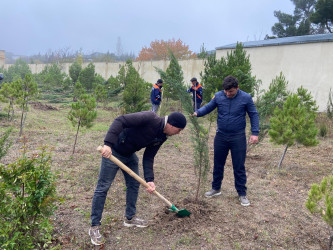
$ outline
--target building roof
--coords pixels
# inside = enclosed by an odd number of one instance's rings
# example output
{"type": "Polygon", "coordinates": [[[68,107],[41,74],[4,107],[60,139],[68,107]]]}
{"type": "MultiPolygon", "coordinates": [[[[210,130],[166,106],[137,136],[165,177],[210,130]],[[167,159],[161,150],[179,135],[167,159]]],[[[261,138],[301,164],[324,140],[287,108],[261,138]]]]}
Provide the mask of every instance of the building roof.
{"type": "MultiPolygon", "coordinates": [[[[246,48],[254,47],[273,46],[281,45],[298,44],[306,43],[327,42],[333,42],[333,33],[328,33],[330,34],[322,34],[310,35],[300,36],[288,37],[272,39],[256,41],[244,42],[242,42],[243,47],[246,48]]],[[[226,46],[217,47],[216,50],[227,49],[231,49],[236,48],[237,43],[232,43],[234,44],[224,45],[226,46]]]]}

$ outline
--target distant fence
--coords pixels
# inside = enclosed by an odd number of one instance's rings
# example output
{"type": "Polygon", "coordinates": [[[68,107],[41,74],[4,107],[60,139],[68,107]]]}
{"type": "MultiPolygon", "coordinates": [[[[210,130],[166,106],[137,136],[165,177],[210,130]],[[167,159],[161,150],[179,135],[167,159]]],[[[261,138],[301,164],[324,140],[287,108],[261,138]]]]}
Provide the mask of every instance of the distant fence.
{"type": "MultiPolygon", "coordinates": [[[[155,83],[160,77],[156,71],[155,67],[164,71],[166,70],[170,62],[165,60],[158,61],[151,61],[133,62],[133,65],[144,80],[151,83],[155,83]]],[[[184,80],[186,85],[190,85],[190,79],[195,76],[200,82],[200,73],[204,68],[204,61],[200,59],[193,59],[191,60],[179,60],[179,63],[183,70],[184,74],[184,80]]],[[[101,75],[106,80],[111,76],[117,76],[120,68],[126,62],[108,63],[101,62],[92,63],[95,65],[95,72],[101,75]]],[[[47,64],[28,64],[33,74],[41,73],[44,68],[47,64]]],[[[69,68],[71,65],[71,63],[62,63],[61,66],[63,72],[69,75],[69,68]]],[[[6,64],[5,67],[7,69],[12,65],[10,64],[6,64]]],[[[87,63],[83,63],[83,68],[89,64],[87,63]]]]}

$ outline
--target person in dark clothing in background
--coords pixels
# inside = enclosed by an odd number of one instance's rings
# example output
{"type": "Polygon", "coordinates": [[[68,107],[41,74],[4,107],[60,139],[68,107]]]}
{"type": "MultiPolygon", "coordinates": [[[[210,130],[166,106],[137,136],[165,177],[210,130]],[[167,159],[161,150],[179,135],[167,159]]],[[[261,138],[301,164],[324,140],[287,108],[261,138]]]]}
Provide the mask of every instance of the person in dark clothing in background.
{"type": "MultiPolygon", "coordinates": [[[[151,188],[146,190],[151,193],[155,190],[153,164],[154,166],[154,158],[163,143],[167,140],[167,136],[179,134],[183,130],[186,125],[186,119],[184,115],[178,112],[172,112],[169,116],[161,117],[150,111],[141,112],[123,115],[116,118],[111,125],[104,140],[104,146],[101,154],[102,159],[100,172],[92,203],[91,222],[91,227],[89,230],[91,241],[94,245],[102,245],[104,242],[103,238],[99,231],[99,227],[101,224],[101,220],[107,193],[115,177],[119,167],[108,158],[113,155],[126,165],[134,172],[139,175],[138,158],[135,153],[144,147],[143,161],[144,178],[151,188]]],[[[127,189],[126,192],[126,206],[124,222],[124,226],[130,227],[134,226],[139,227],[147,227],[148,223],[136,216],[136,204],[138,196],[139,186],[139,182],[122,170],[125,180],[127,189]]]]}
{"type": "Polygon", "coordinates": [[[207,198],[222,194],[221,193],[221,187],[223,178],[226,159],[230,149],[231,153],[235,182],[235,186],[242,206],[249,206],[250,203],[246,196],[246,173],[245,169],[246,149],[247,145],[245,132],[246,124],[246,113],[249,115],[251,124],[251,130],[252,134],[249,139],[250,144],[258,143],[259,125],[259,118],[258,113],[252,99],[251,95],[239,89],[237,77],[227,76],[224,80],[222,87],[225,90],[217,92],[211,101],[206,105],[196,111],[193,115],[199,117],[206,115],[216,108],[218,109],[217,126],[217,130],[214,142],[214,167],[213,174],[212,189],[204,194],[207,198]]]}
{"type": "Polygon", "coordinates": [[[3,73],[0,73],[0,87],[1,89],[1,84],[3,79],[4,79],[3,73]]]}
{"type": "Polygon", "coordinates": [[[158,112],[159,106],[161,102],[162,94],[161,88],[162,90],[163,81],[162,79],[158,79],[156,84],[153,85],[151,92],[151,100],[152,106],[151,111],[155,112],[156,113],[158,112]]]}
{"type": "Polygon", "coordinates": [[[192,87],[187,90],[188,93],[192,92],[193,94],[193,107],[194,111],[195,111],[200,108],[203,98],[203,92],[202,85],[196,80],[198,79],[193,77],[190,81],[192,82],[192,87]]]}

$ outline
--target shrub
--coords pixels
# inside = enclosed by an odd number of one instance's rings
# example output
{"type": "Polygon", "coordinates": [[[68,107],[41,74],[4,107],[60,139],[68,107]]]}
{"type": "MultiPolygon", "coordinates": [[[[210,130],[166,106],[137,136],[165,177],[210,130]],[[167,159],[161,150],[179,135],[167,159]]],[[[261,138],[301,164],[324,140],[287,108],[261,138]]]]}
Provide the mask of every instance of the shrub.
{"type": "Polygon", "coordinates": [[[273,115],[270,120],[270,126],[269,134],[272,142],[281,145],[285,145],[285,149],[277,168],[280,168],[286,152],[289,147],[295,144],[295,142],[302,144],[306,146],[314,146],[318,144],[318,141],[316,140],[317,130],[315,126],[315,122],[316,112],[315,114],[316,106],[314,102],[314,106],[309,105],[308,106],[309,102],[304,102],[304,99],[301,99],[303,95],[291,94],[287,99],[283,105],[283,108],[276,107],[273,115]]]}
{"type": "Polygon", "coordinates": [[[7,151],[11,145],[13,143],[7,139],[12,131],[12,127],[8,129],[4,132],[4,133],[0,138],[0,159],[4,156],[6,155],[7,151]]]}
{"type": "Polygon", "coordinates": [[[326,124],[325,123],[321,123],[320,126],[319,133],[321,137],[326,137],[327,135],[328,129],[326,124]]]}
{"type": "Polygon", "coordinates": [[[46,248],[50,242],[53,228],[50,218],[56,208],[56,195],[55,177],[51,171],[50,166],[51,159],[44,147],[40,154],[36,154],[29,158],[24,156],[8,166],[0,165],[0,249],[19,249],[46,248]]]}
{"type": "Polygon", "coordinates": [[[97,111],[95,110],[96,106],[96,101],[94,97],[87,94],[82,94],[76,103],[72,103],[71,108],[71,109],[68,114],[68,118],[71,122],[74,128],[75,126],[77,131],[76,133],[75,140],[73,148],[73,153],[71,154],[74,154],[79,131],[80,127],[84,127],[89,128],[93,126],[93,121],[96,119],[97,115],[97,111]]]}
{"type": "Polygon", "coordinates": [[[333,119],[333,94],[330,87],[329,96],[329,97],[327,105],[327,116],[329,119],[333,119]]]}
{"type": "Polygon", "coordinates": [[[137,71],[132,64],[131,59],[126,62],[125,70],[126,74],[125,79],[125,85],[123,95],[123,102],[125,113],[131,113],[138,112],[149,109],[147,101],[149,97],[151,86],[150,84],[146,82],[142,79],[137,71]]]}
{"type": "Polygon", "coordinates": [[[287,82],[284,76],[280,71],[280,75],[273,79],[269,86],[268,90],[264,91],[263,95],[262,95],[257,98],[256,105],[259,115],[260,122],[259,125],[259,139],[262,140],[265,136],[270,128],[269,119],[273,114],[276,107],[282,108],[283,104],[288,96],[289,94],[287,90],[288,80],[287,82]]]}
{"type": "MultiPolygon", "coordinates": [[[[316,213],[321,215],[322,219],[333,229],[333,176],[328,176],[330,177],[324,177],[324,178],[320,184],[321,185],[315,184],[313,184],[309,192],[308,199],[305,205],[312,214],[316,213]],[[323,198],[325,202],[320,202],[323,198]]],[[[333,235],[331,235],[330,238],[328,245],[328,249],[331,249],[331,247],[333,239],[333,235]]]]}

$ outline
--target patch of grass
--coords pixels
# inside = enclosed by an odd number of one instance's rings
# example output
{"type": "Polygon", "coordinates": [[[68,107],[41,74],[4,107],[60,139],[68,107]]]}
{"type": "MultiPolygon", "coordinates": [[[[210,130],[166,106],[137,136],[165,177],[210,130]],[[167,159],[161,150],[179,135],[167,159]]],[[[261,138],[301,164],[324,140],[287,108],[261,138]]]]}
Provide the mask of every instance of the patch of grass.
{"type": "Polygon", "coordinates": [[[78,212],[85,217],[85,218],[88,222],[90,219],[90,214],[91,216],[90,211],[87,211],[81,208],[78,207],[73,210],[78,212]]]}
{"type": "Polygon", "coordinates": [[[8,114],[3,112],[0,112],[0,120],[7,119],[8,118],[8,114]]]}
{"type": "Polygon", "coordinates": [[[322,138],[323,136],[323,138],[327,136],[328,129],[326,124],[325,123],[321,123],[320,125],[319,134],[322,138]]]}
{"type": "Polygon", "coordinates": [[[189,244],[190,246],[193,240],[193,238],[188,236],[184,236],[182,237],[177,241],[177,245],[180,244],[189,246],[189,244]]]}
{"type": "Polygon", "coordinates": [[[103,124],[99,123],[95,124],[94,123],[93,127],[90,128],[91,131],[104,131],[104,132],[108,131],[108,130],[110,126],[110,125],[103,124]]]}

